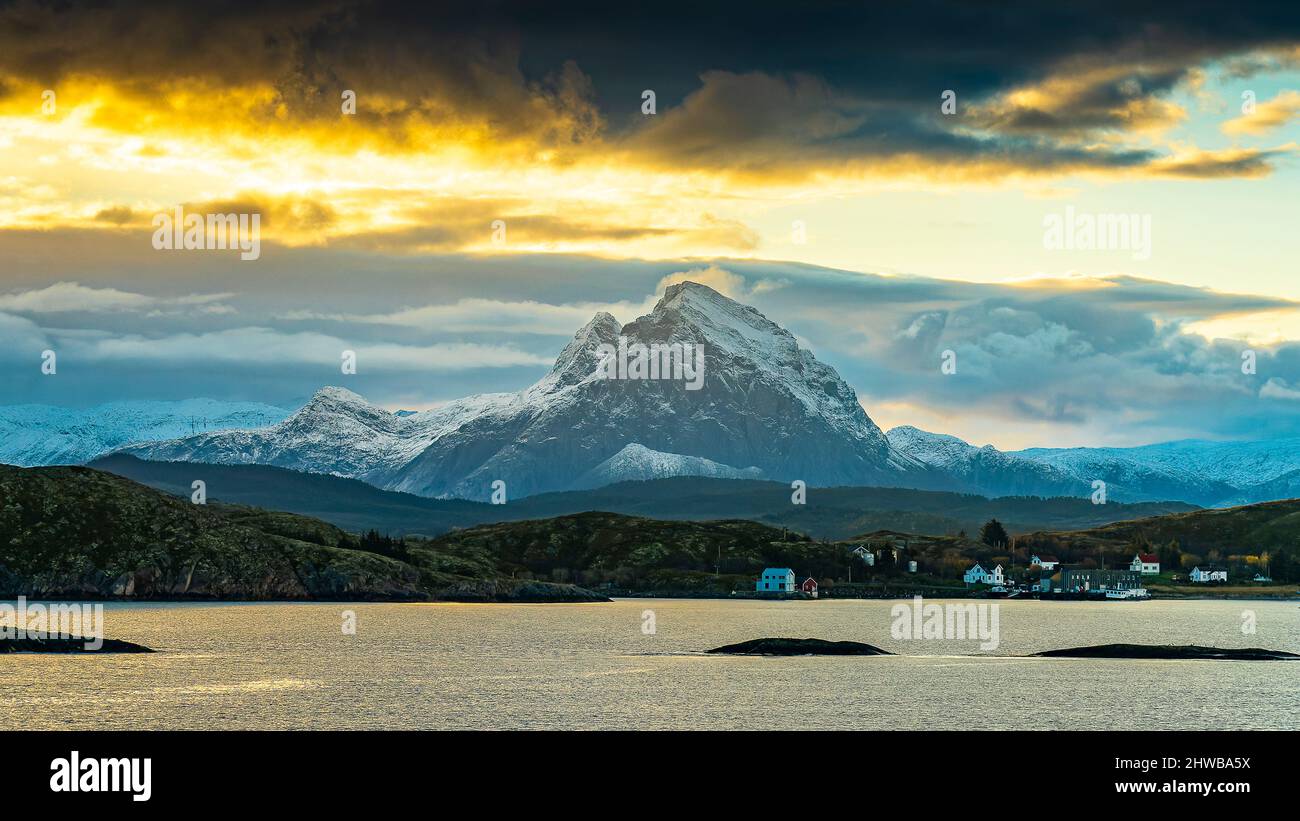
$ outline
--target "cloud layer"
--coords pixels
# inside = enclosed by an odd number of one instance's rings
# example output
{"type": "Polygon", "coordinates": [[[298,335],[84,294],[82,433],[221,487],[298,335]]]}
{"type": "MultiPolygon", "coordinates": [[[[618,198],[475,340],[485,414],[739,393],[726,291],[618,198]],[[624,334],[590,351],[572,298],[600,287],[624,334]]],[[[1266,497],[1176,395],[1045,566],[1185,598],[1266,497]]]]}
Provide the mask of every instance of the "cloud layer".
{"type": "Polygon", "coordinates": [[[439,3],[437,9],[337,0],[280,4],[227,16],[223,6],[21,2],[0,7],[0,136],[11,164],[0,163],[0,228],[127,230],[178,204],[259,212],[268,238],[284,243],[405,253],[488,251],[501,244],[488,226],[504,220],[513,252],[577,252],[649,257],[754,255],[763,249],[751,222],[766,206],[874,190],[883,183],[925,186],[985,185],[1080,176],[1097,180],[1258,178],[1270,175],[1297,150],[1290,140],[1263,142],[1294,116],[1294,98],[1282,93],[1223,125],[1217,146],[1169,137],[1192,117],[1186,100],[1209,95],[1206,72],[1235,77],[1293,68],[1300,35],[1300,10],[1280,5],[1222,26],[1219,13],[1092,2],[1046,12],[1037,6],[995,14],[967,3],[847,4],[796,14],[780,3],[752,3],[743,14],[717,18],[685,3],[591,9],[569,4],[540,15],[531,3],[439,3]],[[642,113],[644,92],[655,94],[655,113],[642,113]],[[214,15],[224,20],[220,38],[207,32],[214,15]],[[355,95],[355,113],[343,112],[348,93],[355,95]]]}
{"type": "Polygon", "coordinates": [[[517,390],[540,376],[573,333],[598,311],[609,311],[624,323],[648,311],[667,283],[698,280],[757,308],[788,329],[854,385],[866,410],[886,425],[912,423],[1004,446],[1136,443],[1191,436],[1218,438],[1300,435],[1300,344],[1290,341],[1256,342],[1198,332],[1202,327],[1247,328],[1262,314],[1300,319],[1300,305],[1284,299],[1217,292],[1127,277],[1042,279],[1000,285],[853,273],[802,265],[742,261],[630,263],[573,257],[530,258],[527,268],[454,257],[423,259],[405,271],[386,269],[390,288],[359,300],[370,277],[352,260],[340,270],[314,268],[315,306],[308,310],[273,282],[251,283],[239,294],[150,295],[105,284],[62,283],[0,294],[0,366],[17,375],[7,400],[86,404],[117,398],[180,398],[197,395],[294,404],[322,385],[340,382],[391,406],[425,407],[474,392],[517,390]],[[40,375],[40,351],[57,350],[61,369],[55,378],[40,375]],[[358,375],[342,376],[339,357],[346,349],[358,353],[358,375]],[[955,353],[958,373],[946,376],[939,367],[946,350],[955,353]],[[57,294],[77,294],[81,311],[51,298],[57,294]],[[1252,351],[1255,373],[1242,372],[1244,351],[1252,351]],[[231,310],[209,314],[209,295],[231,310]]]}

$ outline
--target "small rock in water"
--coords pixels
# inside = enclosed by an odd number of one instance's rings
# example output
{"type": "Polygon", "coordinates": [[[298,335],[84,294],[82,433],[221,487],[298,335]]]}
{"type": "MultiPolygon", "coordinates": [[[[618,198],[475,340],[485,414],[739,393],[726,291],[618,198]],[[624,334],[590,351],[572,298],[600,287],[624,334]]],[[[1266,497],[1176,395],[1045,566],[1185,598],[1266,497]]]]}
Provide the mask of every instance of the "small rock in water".
{"type": "Polygon", "coordinates": [[[1300,659],[1300,655],[1288,652],[1257,648],[1221,648],[1193,645],[1145,645],[1120,643],[1086,647],[1044,651],[1033,655],[1043,657],[1142,659],[1235,660],[1289,660],[1300,659]]]}
{"type": "Polygon", "coordinates": [[[802,655],[893,655],[889,652],[868,644],[849,641],[829,641],[816,639],[766,638],[753,640],[711,649],[708,653],[717,654],[769,655],[787,656],[802,655]]]}
{"type": "Polygon", "coordinates": [[[67,638],[26,636],[15,638],[0,638],[0,654],[9,653],[44,653],[67,654],[96,653],[153,653],[153,649],[130,642],[112,639],[104,639],[100,642],[77,637],[67,638]]]}

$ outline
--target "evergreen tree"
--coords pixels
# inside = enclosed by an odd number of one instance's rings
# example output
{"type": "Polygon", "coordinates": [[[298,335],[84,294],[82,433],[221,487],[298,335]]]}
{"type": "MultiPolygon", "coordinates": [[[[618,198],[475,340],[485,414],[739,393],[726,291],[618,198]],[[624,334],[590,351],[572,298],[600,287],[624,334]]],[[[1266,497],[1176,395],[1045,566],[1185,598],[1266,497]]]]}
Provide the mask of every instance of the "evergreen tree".
{"type": "Polygon", "coordinates": [[[996,519],[991,519],[983,525],[980,532],[980,541],[985,544],[992,547],[1004,546],[1009,544],[1010,539],[1003,525],[996,519]]]}

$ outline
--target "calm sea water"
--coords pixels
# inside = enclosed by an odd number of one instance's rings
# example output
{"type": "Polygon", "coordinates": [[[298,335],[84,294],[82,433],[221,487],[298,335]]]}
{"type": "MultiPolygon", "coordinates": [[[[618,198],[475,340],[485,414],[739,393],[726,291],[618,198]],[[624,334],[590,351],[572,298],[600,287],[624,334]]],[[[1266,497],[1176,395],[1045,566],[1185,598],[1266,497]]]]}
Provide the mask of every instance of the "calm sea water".
{"type": "Polygon", "coordinates": [[[107,604],[104,634],[158,648],[156,655],[76,656],[0,655],[0,729],[291,729],[602,728],[1105,729],[1300,728],[1300,662],[1185,662],[1011,658],[1044,649],[1114,642],[1256,646],[1300,652],[1300,609],[1295,602],[1159,601],[1128,603],[1001,602],[1001,644],[994,653],[978,655],[978,644],[961,641],[895,641],[890,638],[890,601],[783,602],[637,599],[604,604],[522,605],[374,604],[107,604]],[[702,655],[710,647],[767,635],[865,641],[907,656],[755,658],[702,655]],[[357,635],[341,631],[345,609],[356,612],[357,635]],[[1243,611],[1254,611],[1257,633],[1242,635],[1243,611]],[[655,633],[646,635],[644,611],[653,611],[655,633]]]}

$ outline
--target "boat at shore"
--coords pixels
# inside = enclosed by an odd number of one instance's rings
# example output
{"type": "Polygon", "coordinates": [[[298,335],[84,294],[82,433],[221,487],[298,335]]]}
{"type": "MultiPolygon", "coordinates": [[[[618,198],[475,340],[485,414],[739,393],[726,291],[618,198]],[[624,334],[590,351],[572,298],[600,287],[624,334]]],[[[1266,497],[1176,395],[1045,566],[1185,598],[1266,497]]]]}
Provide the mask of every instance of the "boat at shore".
{"type": "Polygon", "coordinates": [[[1134,588],[1136,589],[1114,590],[1110,590],[1106,591],[1104,597],[1108,600],[1146,600],[1150,599],[1150,593],[1144,588],[1134,588]]]}

